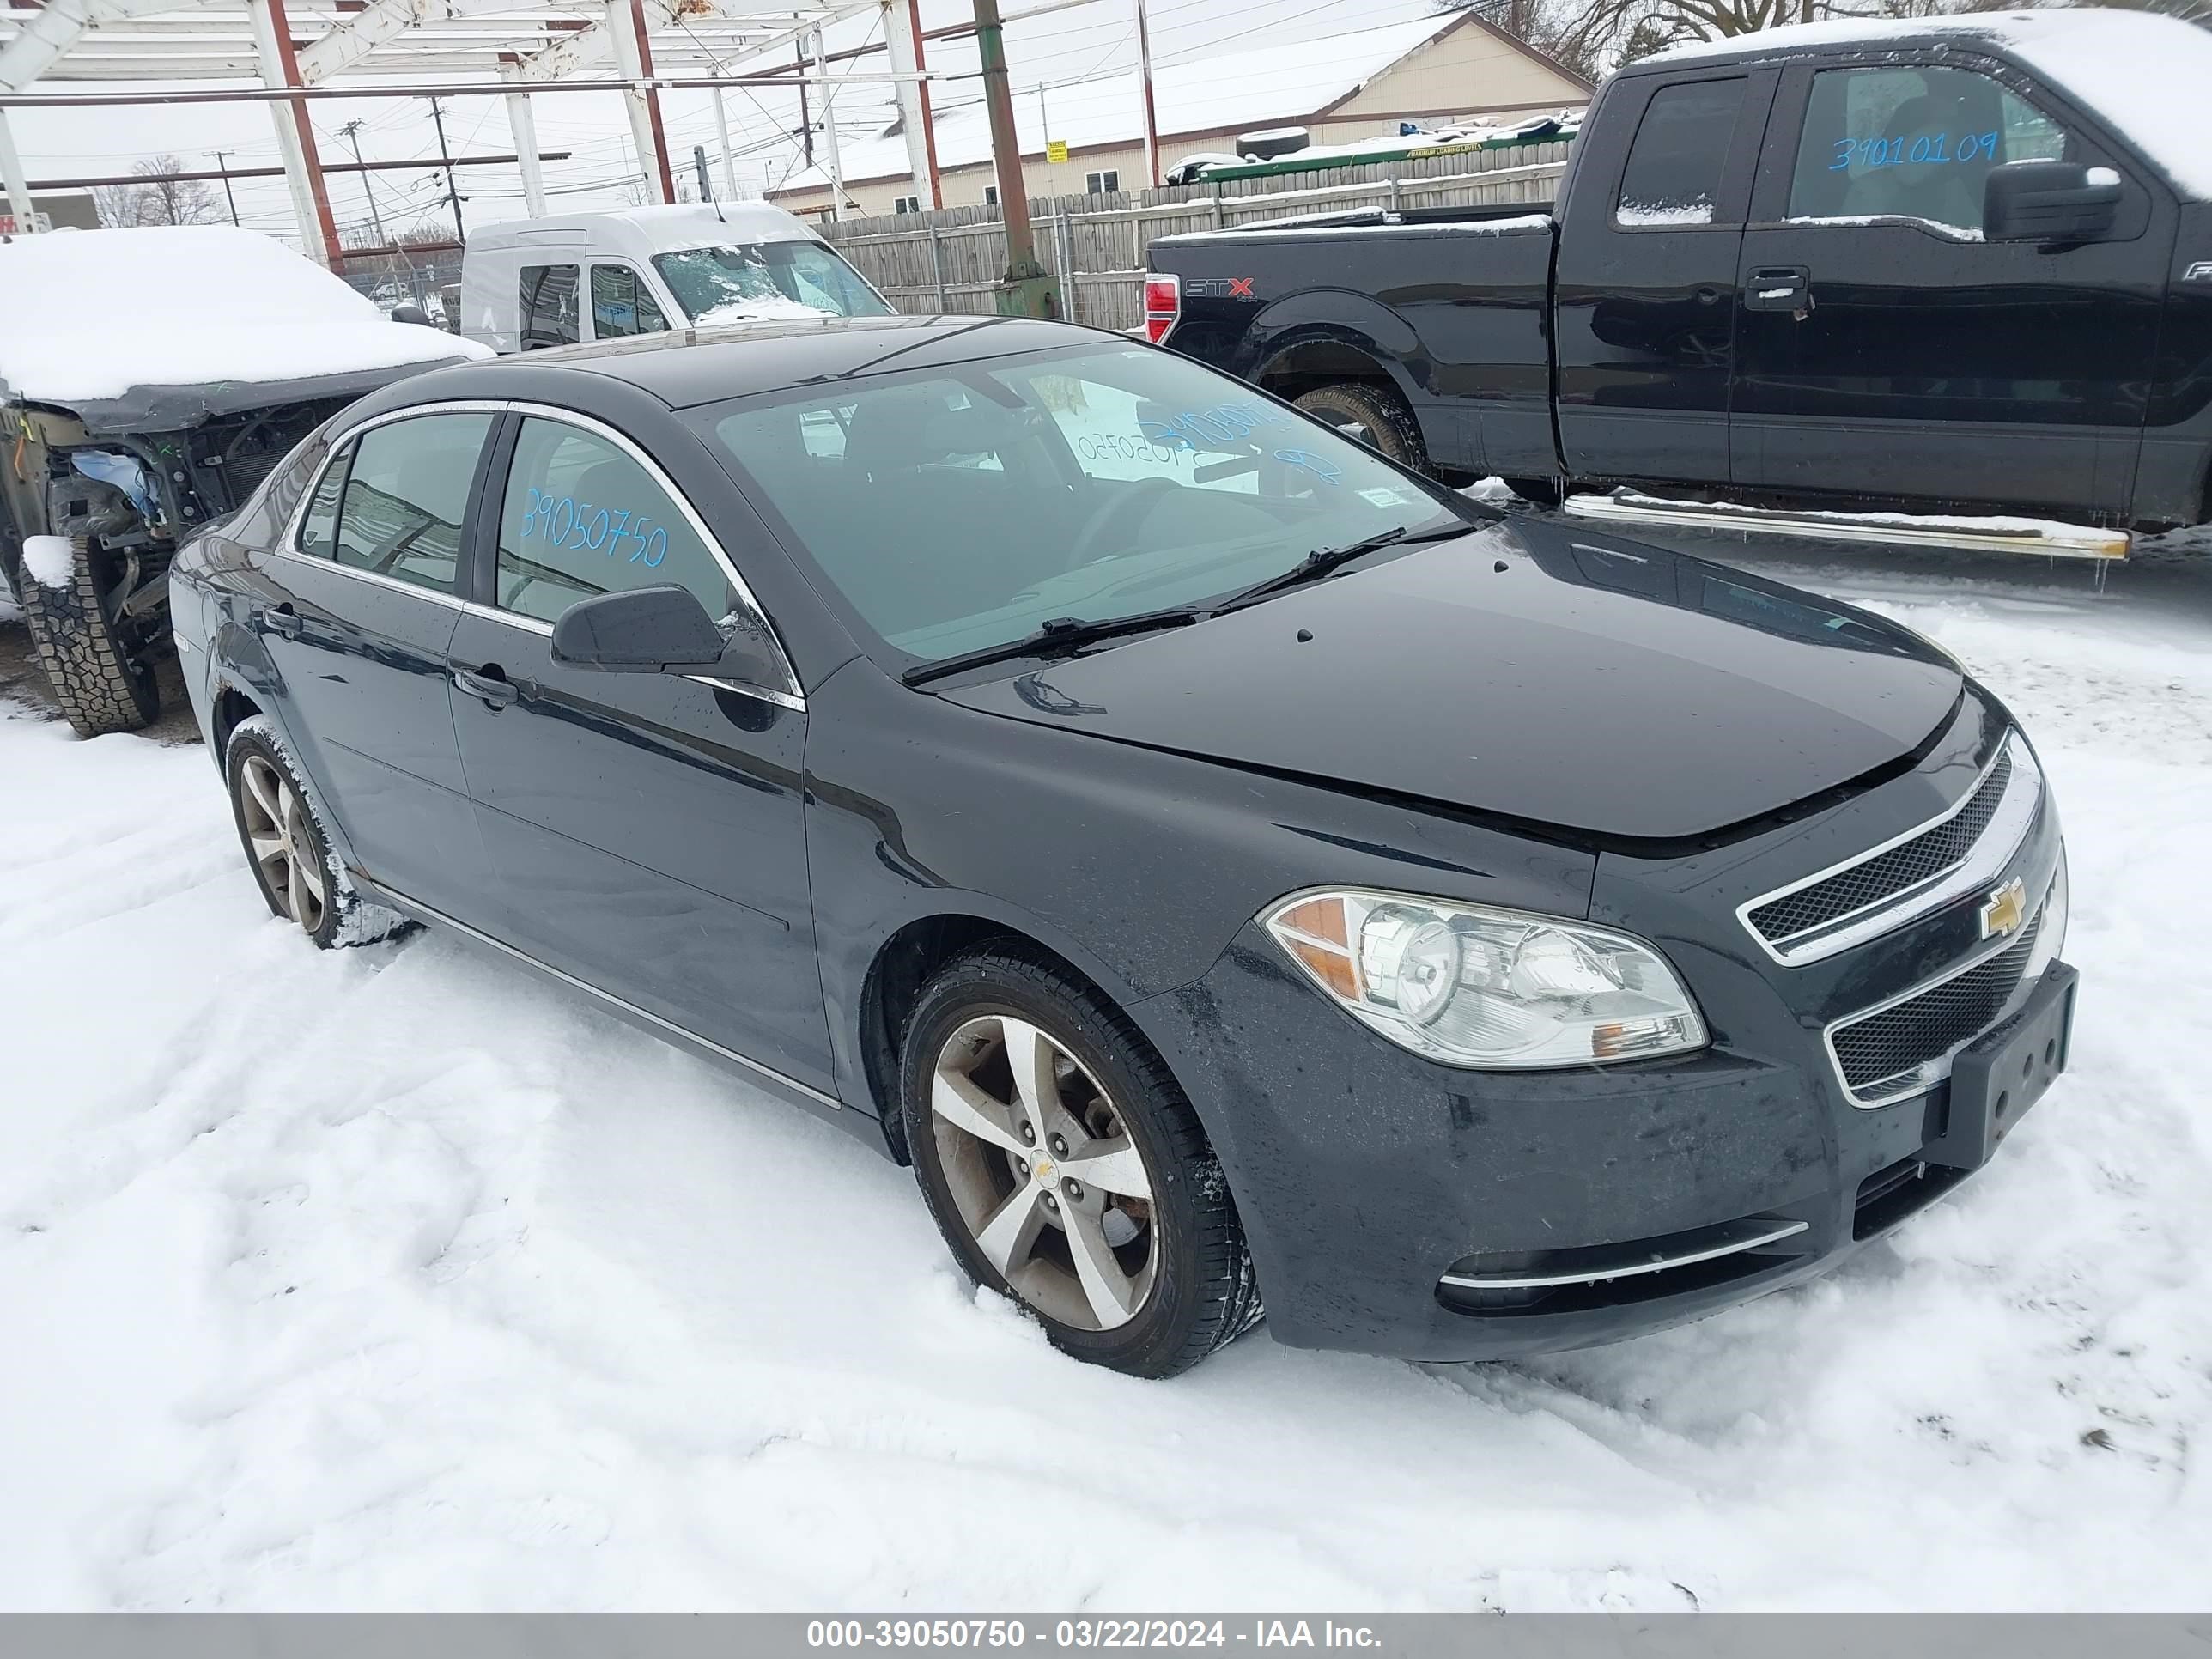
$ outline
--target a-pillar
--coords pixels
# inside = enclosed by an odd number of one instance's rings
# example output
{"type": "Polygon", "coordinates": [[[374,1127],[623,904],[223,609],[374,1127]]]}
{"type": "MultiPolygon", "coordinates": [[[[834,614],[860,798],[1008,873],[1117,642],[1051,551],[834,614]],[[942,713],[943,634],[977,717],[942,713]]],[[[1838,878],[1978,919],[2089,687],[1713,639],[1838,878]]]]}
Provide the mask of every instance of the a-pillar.
{"type": "MultiPolygon", "coordinates": [[[[291,98],[270,104],[279,149],[304,249],[309,258],[333,270],[342,264],[343,256],[320,165],[307,98],[291,98]]],[[[296,88],[302,86],[283,0],[247,0],[264,84],[276,88],[296,88]]]]}

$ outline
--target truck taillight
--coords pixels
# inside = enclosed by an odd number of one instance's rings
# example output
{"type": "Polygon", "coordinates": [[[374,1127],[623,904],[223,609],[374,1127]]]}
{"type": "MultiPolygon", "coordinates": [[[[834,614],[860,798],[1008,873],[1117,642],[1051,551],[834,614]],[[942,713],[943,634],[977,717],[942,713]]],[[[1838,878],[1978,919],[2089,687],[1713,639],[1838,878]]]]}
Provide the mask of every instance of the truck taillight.
{"type": "Polygon", "coordinates": [[[1146,333],[1148,340],[1154,343],[1162,343],[1180,318],[1181,289],[1179,276],[1173,273],[1155,273],[1146,276],[1144,291],[1146,333]]]}

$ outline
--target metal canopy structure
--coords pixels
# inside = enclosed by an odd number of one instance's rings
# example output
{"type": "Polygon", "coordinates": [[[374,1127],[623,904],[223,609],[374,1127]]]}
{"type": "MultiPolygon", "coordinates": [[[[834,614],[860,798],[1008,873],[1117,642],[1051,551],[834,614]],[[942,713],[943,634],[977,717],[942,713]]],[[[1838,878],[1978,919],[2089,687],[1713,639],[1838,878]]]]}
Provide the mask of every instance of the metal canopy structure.
{"type": "Polygon", "coordinates": [[[8,108],[89,103],[155,103],[250,100],[268,101],[305,247],[334,268],[343,261],[307,108],[320,98],[498,94],[505,98],[530,214],[546,211],[531,100],[539,91],[621,91],[648,188],[664,203],[677,199],[659,103],[664,88],[712,88],[729,86],[830,87],[850,80],[896,82],[918,185],[933,201],[938,195],[927,152],[927,76],[915,0],[12,0],[0,10],[0,177],[17,225],[33,223],[28,181],[7,125],[8,108]],[[890,74],[831,73],[820,33],[827,24],[878,14],[894,67],[890,74]],[[54,82],[158,83],[166,89],[72,94],[54,82]],[[792,52],[790,67],[745,74],[732,65],[792,52]],[[243,82],[259,86],[217,89],[204,83],[243,82]]]}

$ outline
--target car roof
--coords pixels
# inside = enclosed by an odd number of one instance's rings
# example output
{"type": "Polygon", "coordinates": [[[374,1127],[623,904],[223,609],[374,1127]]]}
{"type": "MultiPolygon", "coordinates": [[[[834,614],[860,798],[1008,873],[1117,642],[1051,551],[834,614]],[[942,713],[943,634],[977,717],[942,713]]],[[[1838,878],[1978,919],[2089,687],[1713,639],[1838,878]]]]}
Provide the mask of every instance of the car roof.
{"type": "Polygon", "coordinates": [[[1118,334],[1039,319],[971,316],[825,318],[819,323],[745,324],[653,334],[546,350],[444,369],[410,379],[374,400],[378,411],[417,402],[547,395],[550,371],[593,377],[639,389],[676,410],[823,380],[957,362],[1083,343],[1136,343],[1118,334]]]}

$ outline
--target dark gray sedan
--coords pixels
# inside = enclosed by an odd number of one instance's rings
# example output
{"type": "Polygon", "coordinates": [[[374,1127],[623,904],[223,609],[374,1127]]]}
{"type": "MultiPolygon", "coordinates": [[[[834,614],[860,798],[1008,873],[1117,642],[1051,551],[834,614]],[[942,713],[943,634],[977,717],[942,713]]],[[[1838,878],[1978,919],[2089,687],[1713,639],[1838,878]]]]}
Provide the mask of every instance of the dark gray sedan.
{"type": "Polygon", "coordinates": [[[1281,1341],[1449,1360],[1589,1345],[1690,1318],[1819,1273],[1978,1168],[2064,1064],[2073,1000],[2061,830],[2033,750],[1997,702],[1935,647],[1880,618],[1690,557],[1479,508],[1250,387],[1124,337],[1029,321],[886,319],[626,342],[427,374],[357,403],[297,449],[235,519],[179,556],[172,598],[190,689],[267,902],[325,947],[427,922],[465,934],[908,1160],[954,1255],[976,1282],[1016,1297],[1070,1354],[1149,1376],[1191,1365],[1267,1316],[1281,1341]]]}

